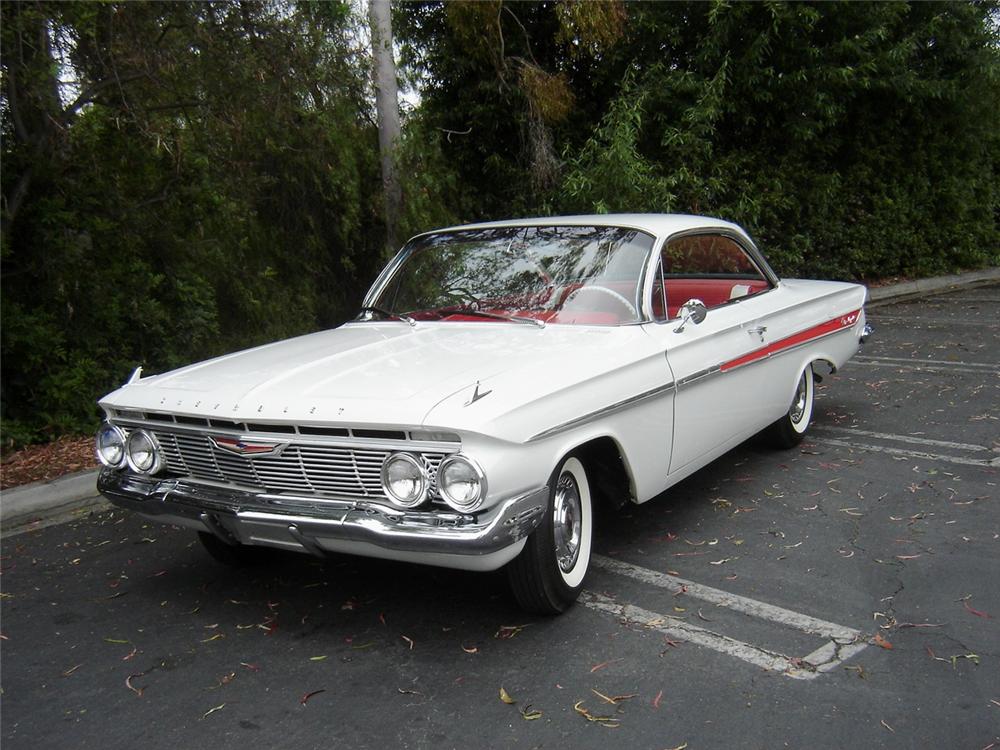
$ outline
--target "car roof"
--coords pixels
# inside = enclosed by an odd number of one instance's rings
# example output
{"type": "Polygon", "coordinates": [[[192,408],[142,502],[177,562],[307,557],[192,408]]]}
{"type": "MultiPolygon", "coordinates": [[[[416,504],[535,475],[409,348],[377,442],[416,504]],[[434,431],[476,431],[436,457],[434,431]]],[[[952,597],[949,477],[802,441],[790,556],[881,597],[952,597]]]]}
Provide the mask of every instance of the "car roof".
{"type": "Polygon", "coordinates": [[[497,228],[523,226],[624,226],[645,231],[656,236],[667,236],[684,231],[711,228],[725,228],[745,236],[745,231],[737,225],[714,217],[680,214],[626,213],[621,214],[606,214],[538,217],[486,222],[452,226],[433,231],[451,231],[467,229],[497,228]]]}

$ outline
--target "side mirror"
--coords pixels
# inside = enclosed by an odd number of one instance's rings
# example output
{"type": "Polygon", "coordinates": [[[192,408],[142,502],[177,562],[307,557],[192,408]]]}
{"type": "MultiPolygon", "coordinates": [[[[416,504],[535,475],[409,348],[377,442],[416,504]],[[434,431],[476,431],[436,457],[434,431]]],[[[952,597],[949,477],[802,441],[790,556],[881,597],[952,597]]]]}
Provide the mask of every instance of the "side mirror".
{"type": "Polygon", "coordinates": [[[679,310],[681,317],[681,323],[674,331],[676,334],[682,332],[687,324],[691,322],[697,325],[703,322],[707,315],[707,308],[701,300],[693,298],[684,303],[679,310]]]}

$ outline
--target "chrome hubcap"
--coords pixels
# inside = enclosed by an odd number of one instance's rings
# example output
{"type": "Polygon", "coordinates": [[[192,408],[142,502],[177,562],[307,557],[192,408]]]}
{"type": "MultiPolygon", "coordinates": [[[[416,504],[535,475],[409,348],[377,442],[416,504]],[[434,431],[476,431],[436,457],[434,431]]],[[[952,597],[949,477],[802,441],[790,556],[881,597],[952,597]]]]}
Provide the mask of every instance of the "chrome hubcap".
{"type": "Polygon", "coordinates": [[[573,569],[579,556],[582,524],[581,502],[577,483],[571,474],[567,473],[561,476],[557,484],[554,500],[553,515],[553,524],[556,558],[562,572],[567,573],[573,569]]]}
{"type": "Polygon", "coordinates": [[[807,378],[804,372],[798,385],[794,400],[791,408],[789,412],[789,417],[792,422],[798,424],[801,420],[805,410],[807,398],[807,378]]]}

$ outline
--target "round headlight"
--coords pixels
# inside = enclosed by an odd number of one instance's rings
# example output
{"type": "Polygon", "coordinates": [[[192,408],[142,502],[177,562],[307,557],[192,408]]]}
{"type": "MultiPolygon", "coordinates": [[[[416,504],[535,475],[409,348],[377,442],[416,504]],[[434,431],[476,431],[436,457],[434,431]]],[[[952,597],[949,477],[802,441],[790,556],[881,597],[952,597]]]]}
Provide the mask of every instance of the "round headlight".
{"type": "Polygon", "coordinates": [[[99,429],[95,437],[97,458],[103,465],[113,468],[119,468],[124,465],[126,437],[124,432],[119,428],[109,423],[104,423],[99,429]]]}
{"type": "Polygon", "coordinates": [[[156,473],[161,467],[161,461],[155,440],[151,434],[144,430],[136,430],[131,433],[128,438],[125,451],[128,464],[131,469],[139,473],[148,474],[156,473]]]}
{"type": "Polygon", "coordinates": [[[429,480],[423,463],[414,456],[406,453],[396,453],[389,456],[383,463],[381,471],[382,486],[388,498],[396,505],[407,508],[414,507],[425,501],[429,485],[429,480]]]}
{"type": "Polygon", "coordinates": [[[486,480],[484,472],[476,462],[469,458],[460,454],[454,454],[444,459],[439,466],[437,476],[437,485],[442,497],[451,507],[460,512],[471,512],[480,505],[486,494],[486,480]]]}

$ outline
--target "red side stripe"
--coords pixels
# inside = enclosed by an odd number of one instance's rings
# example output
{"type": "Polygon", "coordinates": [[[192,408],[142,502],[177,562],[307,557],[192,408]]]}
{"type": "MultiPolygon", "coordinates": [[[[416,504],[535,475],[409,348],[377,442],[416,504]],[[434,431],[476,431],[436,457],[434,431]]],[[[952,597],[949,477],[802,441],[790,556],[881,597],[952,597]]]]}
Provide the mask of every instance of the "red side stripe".
{"type": "Polygon", "coordinates": [[[804,330],[737,358],[724,363],[719,368],[723,372],[767,357],[781,351],[836,331],[850,327],[856,323],[862,310],[857,310],[804,330]]]}

